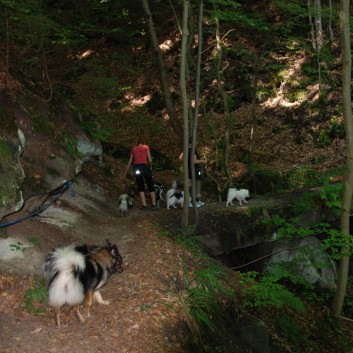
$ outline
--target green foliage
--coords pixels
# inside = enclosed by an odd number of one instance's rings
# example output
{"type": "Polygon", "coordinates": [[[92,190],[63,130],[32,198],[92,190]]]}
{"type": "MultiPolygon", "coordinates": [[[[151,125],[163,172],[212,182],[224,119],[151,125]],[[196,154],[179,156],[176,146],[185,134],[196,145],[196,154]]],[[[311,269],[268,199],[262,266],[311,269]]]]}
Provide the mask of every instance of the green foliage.
{"type": "Polygon", "coordinates": [[[41,246],[39,238],[32,236],[30,237],[28,237],[28,241],[32,243],[33,245],[39,249],[41,249],[41,246]]]}
{"type": "Polygon", "coordinates": [[[71,105],[71,107],[76,113],[80,117],[76,119],[80,125],[87,135],[95,139],[97,139],[103,142],[108,142],[110,136],[112,135],[112,131],[105,127],[105,123],[112,121],[115,118],[111,115],[99,115],[90,113],[85,107],[81,106],[78,107],[71,105]]]}
{"type": "Polygon", "coordinates": [[[255,278],[259,275],[255,272],[249,272],[241,275],[241,282],[244,287],[244,291],[247,298],[245,305],[249,307],[278,307],[276,308],[290,307],[301,313],[305,312],[305,307],[301,300],[288,290],[285,286],[278,283],[278,280],[282,278],[279,273],[266,275],[258,280],[255,278]]]}
{"type": "Polygon", "coordinates": [[[235,299],[234,292],[229,284],[230,272],[221,264],[217,261],[210,258],[204,251],[197,240],[181,235],[178,239],[178,243],[190,252],[192,256],[202,267],[192,273],[186,269],[183,269],[184,294],[180,297],[185,309],[188,318],[187,323],[192,335],[193,341],[191,345],[195,347],[203,347],[205,351],[228,352],[231,345],[232,339],[226,340],[233,335],[232,330],[234,323],[232,319],[235,309],[235,299]],[[220,335],[224,338],[221,343],[219,340],[220,335]]]}
{"type": "Polygon", "coordinates": [[[290,319],[287,315],[282,315],[275,321],[275,325],[278,331],[281,332],[285,338],[295,346],[290,350],[293,352],[301,352],[303,348],[307,346],[308,341],[306,337],[305,333],[301,327],[290,319]]]}
{"type": "Polygon", "coordinates": [[[309,236],[314,236],[319,235],[328,234],[331,228],[328,223],[319,223],[312,226],[302,227],[297,226],[298,221],[298,217],[294,217],[289,220],[287,220],[279,215],[274,215],[274,216],[262,218],[261,222],[265,225],[270,225],[276,227],[276,240],[283,239],[303,238],[309,236]]]}
{"type": "Polygon", "coordinates": [[[323,129],[320,129],[318,135],[315,135],[315,140],[318,146],[321,147],[329,146],[332,144],[333,140],[338,138],[341,139],[345,137],[345,128],[343,122],[341,121],[336,117],[330,120],[330,123],[327,128],[323,129]]]}
{"type": "Polygon", "coordinates": [[[315,197],[316,199],[318,193],[305,193],[299,197],[291,206],[291,208],[295,214],[298,214],[310,212],[316,208],[316,204],[315,197]]]}
{"type": "Polygon", "coordinates": [[[287,175],[288,182],[288,186],[291,188],[301,188],[309,186],[317,185],[317,184],[320,179],[318,174],[315,169],[311,167],[301,166],[289,172],[288,177],[287,175]]]}
{"type": "Polygon", "coordinates": [[[253,14],[246,13],[241,10],[240,4],[232,0],[209,0],[217,7],[209,11],[212,18],[218,18],[220,21],[225,22],[232,24],[243,25],[253,28],[261,32],[268,32],[271,25],[264,20],[253,14]]]}
{"type": "Polygon", "coordinates": [[[36,284],[35,280],[32,284],[32,288],[26,291],[26,293],[24,297],[24,301],[23,301],[26,312],[40,314],[45,312],[45,307],[42,305],[46,303],[48,296],[48,292],[44,280],[42,280],[36,284]]]}
{"type": "Polygon", "coordinates": [[[91,136],[94,138],[99,140],[103,142],[108,142],[109,138],[112,134],[112,133],[109,129],[104,127],[100,127],[100,125],[98,121],[94,119],[86,121],[85,120],[84,127],[85,131],[91,136]]]}
{"type": "MultiPolygon", "coordinates": [[[[11,153],[10,149],[8,145],[4,139],[0,137],[0,157],[8,159],[11,155],[11,153]]],[[[4,162],[3,160],[2,162],[4,162]]]]}
{"type": "Polygon", "coordinates": [[[341,212],[341,207],[343,192],[343,183],[333,184],[326,182],[325,181],[323,188],[321,189],[320,196],[321,201],[323,201],[326,207],[330,209],[336,216],[340,216],[341,212]]]}
{"type": "Polygon", "coordinates": [[[23,252],[25,248],[23,243],[22,243],[19,241],[15,242],[17,243],[11,244],[10,243],[10,247],[11,251],[18,251],[23,252]]]}
{"type": "Polygon", "coordinates": [[[329,235],[323,240],[322,244],[323,248],[327,251],[332,259],[336,260],[340,260],[344,256],[350,257],[353,253],[353,249],[351,245],[353,242],[353,235],[348,234],[344,234],[340,231],[335,229],[328,229],[326,234],[329,235]]]}
{"type": "Polygon", "coordinates": [[[61,133],[61,143],[62,145],[69,153],[78,158],[80,158],[82,157],[82,153],[80,153],[77,149],[77,144],[75,139],[71,137],[67,131],[66,130],[62,130],[61,133]]]}
{"type": "MultiPolygon", "coordinates": [[[[280,282],[288,284],[292,284],[298,286],[308,289],[312,289],[315,287],[308,282],[305,278],[298,273],[297,269],[308,261],[306,255],[303,259],[303,257],[299,255],[288,262],[285,261],[277,262],[269,264],[269,265],[264,273],[267,282],[272,282],[276,283],[280,282]]],[[[304,247],[298,251],[306,252],[310,247],[304,247]]]]}
{"type": "Polygon", "coordinates": [[[198,330],[206,330],[214,334],[218,332],[223,325],[223,315],[222,304],[223,300],[230,300],[233,296],[233,292],[224,285],[227,278],[227,274],[224,268],[216,262],[212,262],[208,267],[194,272],[192,276],[189,276],[187,272],[184,272],[184,280],[188,294],[185,300],[185,305],[187,306],[189,315],[194,319],[198,327],[198,330]]]}
{"type": "Polygon", "coordinates": [[[208,260],[209,258],[205,252],[204,253],[203,247],[199,240],[193,237],[189,236],[189,234],[192,234],[194,230],[194,226],[190,226],[186,229],[181,228],[177,230],[176,231],[176,243],[183,247],[186,250],[190,252],[197,261],[203,262],[208,260]]]}

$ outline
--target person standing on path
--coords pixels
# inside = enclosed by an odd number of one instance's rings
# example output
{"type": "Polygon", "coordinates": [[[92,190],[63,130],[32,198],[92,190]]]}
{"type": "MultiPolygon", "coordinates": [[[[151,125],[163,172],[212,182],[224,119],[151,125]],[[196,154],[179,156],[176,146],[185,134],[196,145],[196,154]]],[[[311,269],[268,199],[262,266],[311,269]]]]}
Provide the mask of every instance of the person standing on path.
{"type": "Polygon", "coordinates": [[[152,205],[150,209],[155,210],[159,208],[156,202],[156,197],[153,178],[152,167],[152,159],[149,147],[147,144],[143,144],[143,139],[139,138],[137,141],[136,146],[132,148],[130,153],[130,157],[123,176],[125,178],[132,164],[133,166],[133,173],[136,181],[137,187],[142,205],[140,209],[143,210],[147,210],[147,207],[145,193],[145,183],[146,183],[150,196],[152,205]]]}
{"type": "MultiPolygon", "coordinates": [[[[206,159],[199,159],[199,155],[195,152],[193,158],[195,170],[195,179],[196,185],[195,183],[196,201],[196,206],[199,207],[203,206],[204,204],[205,203],[201,201],[201,181],[203,177],[202,174],[201,164],[205,164],[207,163],[206,159]]],[[[189,143],[188,152],[188,174],[189,180],[190,182],[192,178],[191,169],[192,164],[191,161],[192,161],[191,156],[191,143],[189,143]]],[[[182,163],[184,157],[182,152],[179,158],[179,159],[182,163]]],[[[190,199],[189,206],[189,207],[193,207],[193,203],[190,199]]]]}

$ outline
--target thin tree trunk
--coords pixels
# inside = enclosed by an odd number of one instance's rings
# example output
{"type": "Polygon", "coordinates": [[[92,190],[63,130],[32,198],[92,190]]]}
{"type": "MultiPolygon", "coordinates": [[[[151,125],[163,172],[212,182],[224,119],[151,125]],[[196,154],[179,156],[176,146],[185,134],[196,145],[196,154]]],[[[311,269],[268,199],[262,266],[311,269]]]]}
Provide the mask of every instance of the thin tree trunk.
{"type": "Polygon", "coordinates": [[[10,38],[9,21],[8,12],[6,6],[5,8],[6,27],[6,79],[6,84],[8,83],[9,75],[9,65],[10,47],[10,38]]]}
{"type": "MultiPolygon", "coordinates": [[[[350,35],[349,12],[349,0],[340,0],[340,29],[342,52],[342,91],[343,113],[347,144],[347,170],[344,185],[344,190],[341,209],[341,229],[343,237],[349,235],[349,226],[350,208],[353,192],[352,188],[353,182],[353,124],[352,117],[351,94],[351,56],[350,35]]],[[[332,306],[332,312],[335,317],[339,317],[341,314],[347,286],[349,263],[349,256],[344,255],[340,261],[338,274],[337,287],[332,306]]],[[[341,251],[346,255],[351,249],[351,244],[347,244],[341,251]]]]}
{"type": "Polygon", "coordinates": [[[256,111],[256,100],[258,81],[258,67],[256,64],[255,69],[255,73],[253,81],[252,100],[251,108],[252,120],[251,131],[250,135],[249,156],[249,164],[253,163],[252,162],[253,152],[254,138],[255,130],[257,122],[256,111]]]}
{"type": "Polygon", "coordinates": [[[332,5],[332,0],[329,0],[329,19],[328,28],[330,41],[333,43],[334,39],[334,36],[332,28],[332,20],[333,16],[332,5]]]}
{"type": "Polygon", "coordinates": [[[222,65],[222,48],[220,32],[219,23],[219,19],[217,18],[215,19],[216,25],[216,43],[218,58],[216,73],[217,77],[217,87],[223,101],[225,120],[225,143],[223,167],[227,180],[226,187],[231,183],[229,169],[229,147],[230,129],[229,131],[230,121],[229,123],[230,117],[228,101],[228,97],[227,93],[224,88],[224,81],[221,67],[222,65]]]}
{"type": "Polygon", "coordinates": [[[192,136],[191,156],[192,190],[192,197],[194,209],[195,217],[194,226],[197,227],[199,219],[199,215],[198,210],[195,203],[196,199],[196,192],[195,188],[196,184],[195,171],[194,161],[192,157],[195,155],[197,136],[198,118],[200,102],[200,79],[201,67],[202,45],[202,33],[203,11],[203,0],[200,0],[199,6],[198,25],[198,51],[196,71],[195,96],[195,109],[194,114],[192,136]]]}
{"type": "Polygon", "coordinates": [[[145,12],[148,19],[148,24],[152,45],[155,52],[157,58],[158,66],[160,77],[161,86],[166,107],[173,130],[180,139],[183,135],[183,131],[179,121],[178,120],[173,101],[170,91],[170,87],[167,73],[167,69],[165,64],[164,59],[159,47],[157,37],[153,20],[152,15],[150,9],[148,0],[142,0],[142,4],[145,12]]]}
{"type": "Polygon", "coordinates": [[[183,111],[183,156],[184,154],[183,163],[183,172],[184,194],[184,204],[182,218],[182,228],[186,229],[189,224],[189,192],[188,165],[188,147],[189,127],[188,116],[189,118],[188,109],[188,100],[186,82],[187,45],[188,35],[188,21],[189,1],[185,0],[183,2],[183,15],[182,34],[181,53],[180,76],[180,85],[182,101],[183,111]]]}
{"type": "Polygon", "coordinates": [[[320,51],[323,45],[323,31],[322,27],[321,4],[321,0],[315,0],[315,25],[315,33],[316,41],[317,45],[316,45],[318,53],[320,51]]]}
{"type": "Polygon", "coordinates": [[[308,10],[308,14],[310,26],[310,30],[312,43],[313,48],[316,52],[317,48],[317,44],[316,42],[315,35],[314,26],[312,18],[312,11],[311,0],[308,0],[307,2],[308,10]]]}
{"type": "Polygon", "coordinates": [[[45,102],[50,102],[53,96],[53,89],[51,80],[49,75],[48,68],[45,51],[44,48],[44,41],[42,37],[41,44],[42,53],[43,61],[43,65],[44,75],[47,80],[49,88],[49,94],[48,98],[43,101],[45,102]]]}

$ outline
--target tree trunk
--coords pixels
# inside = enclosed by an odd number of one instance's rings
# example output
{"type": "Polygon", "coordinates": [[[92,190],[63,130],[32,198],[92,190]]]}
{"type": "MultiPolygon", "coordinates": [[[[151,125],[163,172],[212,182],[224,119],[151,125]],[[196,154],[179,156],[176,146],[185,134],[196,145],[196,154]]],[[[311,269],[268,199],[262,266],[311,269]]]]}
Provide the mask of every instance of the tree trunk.
{"type": "Polygon", "coordinates": [[[329,19],[328,28],[330,41],[333,43],[334,39],[334,36],[332,28],[332,21],[333,15],[332,4],[332,0],[329,0],[329,19]]]}
{"type": "MultiPolygon", "coordinates": [[[[202,45],[202,33],[203,11],[203,0],[200,0],[199,6],[198,25],[198,52],[196,72],[195,95],[195,108],[193,121],[192,140],[191,152],[191,156],[195,155],[196,144],[197,138],[198,118],[200,103],[200,77],[201,67],[202,45]]],[[[193,206],[195,217],[194,226],[197,227],[199,219],[199,215],[198,210],[195,203],[196,199],[196,193],[195,186],[196,188],[195,171],[194,162],[192,157],[191,170],[192,177],[191,190],[192,196],[193,206]]]]}
{"type": "Polygon", "coordinates": [[[9,60],[10,54],[10,35],[9,22],[9,18],[7,9],[5,6],[5,10],[6,28],[6,70],[6,84],[8,83],[9,75],[9,64],[10,58],[9,60]]]}
{"type": "Polygon", "coordinates": [[[183,131],[179,121],[178,120],[173,101],[170,91],[170,87],[167,73],[167,69],[165,64],[164,59],[159,47],[156,33],[152,16],[150,9],[148,0],[142,0],[143,7],[148,19],[148,24],[152,45],[155,52],[157,58],[158,66],[160,77],[161,86],[166,107],[173,130],[180,139],[181,139],[183,135],[183,131]]]}
{"type": "MultiPolygon", "coordinates": [[[[340,0],[340,29],[342,52],[342,93],[343,113],[347,145],[347,169],[344,184],[344,190],[341,208],[341,229],[343,237],[349,234],[349,225],[350,207],[352,199],[353,171],[353,124],[352,117],[351,94],[351,58],[350,35],[349,10],[349,0],[340,0]]],[[[340,260],[338,275],[337,286],[332,306],[332,312],[335,317],[339,317],[341,314],[347,286],[349,263],[349,256],[345,255],[340,260]]],[[[351,244],[347,244],[342,250],[343,254],[349,253],[351,244]]]]}
{"type": "Polygon", "coordinates": [[[182,218],[182,228],[186,229],[189,224],[189,190],[188,183],[189,185],[188,172],[188,149],[189,127],[188,116],[189,118],[188,109],[188,105],[186,81],[187,46],[188,34],[188,19],[189,1],[185,0],[183,2],[183,14],[182,35],[181,52],[180,75],[180,85],[182,101],[183,113],[183,156],[184,154],[183,163],[183,173],[184,195],[184,204],[182,218]]]}
{"type": "Polygon", "coordinates": [[[224,79],[222,69],[222,47],[221,40],[219,23],[219,19],[215,17],[216,27],[216,48],[217,46],[218,59],[216,72],[217,78],[217,89],[221,96],[223,101],[225,120],[225,136],[224,141],[225,141],[223,166],[224,172],[227,178],[227,182],[225,188],[231,184],[231,180],[229,169],[229,153],[230,145],[229,147],[230,131],[230,117],[228,101],[228,95],[224,88],[224,79]]]}
{"type": "Polygon", "coordinates": [[[313,48],[316,52],[317,48],[317,44],[316,42],[315,35],[314,26],[312,18],[312,11],[311,0],[308,0],[307,2],[308,10],[308,14],[310,26],[310,30],[312,43],[313,48]]]}
{"type": "Polygon", "coordinates": [[[315,8],[315,28],[316,46],[318,52],[320,51],[323,45],[323,35],[321,10],[321,0],[315,0],[314,4],[315,8]]]}

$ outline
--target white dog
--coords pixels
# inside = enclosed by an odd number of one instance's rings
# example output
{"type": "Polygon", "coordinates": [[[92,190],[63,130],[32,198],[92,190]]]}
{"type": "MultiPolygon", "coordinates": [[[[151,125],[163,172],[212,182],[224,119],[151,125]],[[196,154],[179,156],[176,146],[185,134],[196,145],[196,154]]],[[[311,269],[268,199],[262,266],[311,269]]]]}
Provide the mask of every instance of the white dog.
{"type": "Polygon", "coordinates": [[[233,188],[229,188],[227,196],[227,199],[226,206],[231,205],[233,205],[233,199],[236,198],[239,202],[240,206],[241,205],[243,200],[246,204],[247,203],[246,198],[249,197],[250,197],[249,192],[247,189],[240,189],[240,190],[233,188]]]}
{"type": "Polygon", "coordinates": [[[177,208],[178,205],[182,207],[183,207],[184,199],[184,194],[183,190],[181,186],[178,182],[174,181],[172,185],[172,188],[167,191],[166,198],[167,208],[169,211],[170,207],[177,208]]]}
{"type": "Polygon", "coordinates": [[[118,211],[121,212],[122,217],[127,216],[129,209],[133,207],[134,203],[134,200],[130,195],[126,194],[122,194],[124,195],[120,195],[118,202],[118,211]]]}

